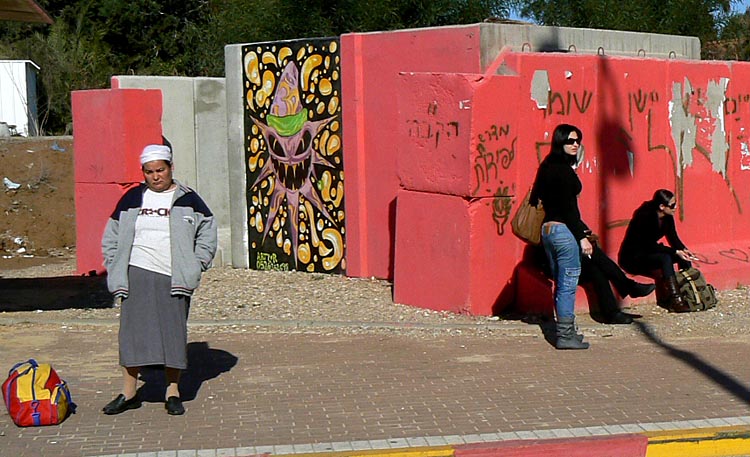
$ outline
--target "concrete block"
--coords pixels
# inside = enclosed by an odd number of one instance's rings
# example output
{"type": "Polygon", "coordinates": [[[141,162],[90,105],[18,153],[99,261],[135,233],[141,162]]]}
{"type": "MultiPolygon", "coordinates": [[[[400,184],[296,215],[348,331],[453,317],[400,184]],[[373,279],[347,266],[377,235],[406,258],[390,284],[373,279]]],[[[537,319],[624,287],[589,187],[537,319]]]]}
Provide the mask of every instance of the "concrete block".
{"type": "Polygon", "coordinates": [[[72,106],[74,130],[75,168],[75,179],[77,183],[125,183],[143,180],[138,159],[144,146],[150,143],[161,143],[161,92],[154,90],[122,89],[74,91],[72,95],[72,106]]]}
{"type": "Polygon", "coordinates": [[[77,274],[86,274],[94,270],[97,274],[105,272],[101,250],[101,241],[105,226],[121,196],[133,185],[138,182],[120,184],[76,183],[75,190],[76,220],[76,238],[77,274]]]}
{"type": "Polygon", "coordinates": [[[684,59],[701,60],[700,40],[696,37],[622,31],[545,26],[533,24],[504,24],[482,23],[480,26],[482,59],[483,63],[492,61],[503,46],[510,46],[515,52],[533,52],[537,53],[554,51],[569,52],[580,55],[587,54],[613,56],[636,56],[665,59],[684,59]]]}
{"type": "MultiPolygon", "coordinates": [[[[553,317],[555,312],[554,295],[554,281],[543,272],[539,264],[530,259],[526,259],[516,266],[513,279],[515,286],[515,293],[513,303],[513,310],[519,313],[553,317]]],[[[595,298],[585,284],[579,284],[576,294],[575,313],[586,313],[590,311],[589,298],[594,300],[595,298]]],[[[654,295],[637,300],[643,301],[655,301],[654,295]]],[[[633,299],[628,301],[623,303],[634,303],[633,299]]]]}
{"type": "Polygon", "coordinates": [[[162,129],[164,137],[169,141],[173,149],[174,162],[175,166],[174,176],[184,184],[199,190],[197,186],[196,141],[194,102],[194,78],[184,77],[126,76],[113,76],[111,82],[113,88],[138,88],[156,90],[161,92],[163,99],[163,106],[162,129]]]}
{"type": "Polygon", "coordinates": [[[520,242],[507,230],[493,219],[494,198],[465,199],[460,197],[403,190],[398,193],[394,285],[394,298],[395,302],[431,309],[490,316],[507,303],[513,294],[512,274],[520,254],[520,242]]]}
{"type": "MultiPolygon", "coordinates": [[[[346,165],[347,261],[347,275],[357,277],[393,278],[393,253],[395,221],[395,200],[400,184],[396,168],[397,152],[403,140],[395,133],[399,131],[398,109],[394,96],[400,72],[446,72],[481,73],[479,54],[479,30],[477,25],[362,34],[345,34],[341,36],[341,58],[344,159],[346,165]]],[[[237,96],[238,104],[243,99],[237,96]]]]}
{"type": "Polygon", "coordinates": [[[194,83],[195,140],[196,144],[195,156],[197,177],[196,188],[213,212],[216,218],[219,230],[219,245],[222,252],[222,264],[231,264],[230,205],[227,134],[226,101],[225,78],[195,78],[194,83]]]}
{"type": "Polygon", "coordinates": [[[242,51],[243,45],[227,45],[225,49],[225,86],[227,103],[226,107],[228,140],[227,144],[228,166],[228,174],[230,193],[229,205],[231,234],[231,251],[232,265],[237,268],[249,268],[248,223],[248,212],[246,195],[247,187],[244,141],[245,133],[243,100],[244,94],[242,51]]]}
{"type": "Polygon", "coordinates": [[[400,76],[398,88],[400,141],[397,164],[401,186],[407,189],[470,197],[484,197],[509,194],[508,184],[515,183],[515,166],[519,131],[522,127],[518,121],[517,97],[508,96],[519,92],[519,78],[515,76],[485,76],[474,74],[439,74],[407,73],[400,76]]]}

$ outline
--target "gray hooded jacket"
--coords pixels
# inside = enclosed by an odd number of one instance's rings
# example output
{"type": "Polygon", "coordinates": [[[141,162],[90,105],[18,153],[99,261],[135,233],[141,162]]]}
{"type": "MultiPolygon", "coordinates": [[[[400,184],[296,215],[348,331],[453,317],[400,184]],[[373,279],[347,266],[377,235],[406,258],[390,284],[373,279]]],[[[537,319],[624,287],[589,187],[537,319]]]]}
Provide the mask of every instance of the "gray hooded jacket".
{"type": "MultiPolygon", "coordinates": [[[[195,191],[175,181],[178,186],[174,194],[169,220],[172,265],[171,286],[171,294],[190,296],[198,286],[202,272],[209,268],[217,249],[217,230],[214,217],[209,208],[195,191]]],[[[102,241],[102,249],[105,267],[108,273],[107,281],[109,291],[117,297],[127,297],[129,291],[128,270],[132,246],[135,235],[135,224],[142,203],[146,185],[142,184],[129,190],[122,196],[106,225],[102,241]]]]}

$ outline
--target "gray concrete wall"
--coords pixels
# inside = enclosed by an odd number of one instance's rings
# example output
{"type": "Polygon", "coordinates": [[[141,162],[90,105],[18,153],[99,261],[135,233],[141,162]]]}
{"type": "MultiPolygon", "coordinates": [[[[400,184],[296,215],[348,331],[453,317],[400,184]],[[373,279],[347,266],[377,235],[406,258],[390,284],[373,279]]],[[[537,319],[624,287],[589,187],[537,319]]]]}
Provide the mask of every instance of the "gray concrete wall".
{"type": "Polygon", "coordinates": [[[218,223],[219,237],[219,251],[215,262],[223,265],[231,263],[230,219],[229,202],[230,198],[228,172],[227,137],[226,95],[224,78],[194,78],[194,85],[195,140],[196,148],[195,162],[197,179],[196,188],[214,213],[218,223]]]}
{"type": "Polygon", "coordinates": [[[242,44],[225,46],[225,66],[227,102],[226,106],[227,124],[230,201],[232,265],[238,268],[249,268],[248,225],[246,190],[247,185],[246,181],[244,141],[245,132],[243,103],[244,99],[242,44]]]}
{"type": "Polygon", "coordinates": [[[503,46],[509,46],[513,52],[548,52],[559,51],[583,54],[600,54],[612,56],[622,56],[700,60],[700,40],[696,37],[620,31],[538,26],[530,24],[512,24],[484,23],[480,25],[481,57],[481,65],[484,70],[494,61],[503,46]]]}
{"type": "Polygon", "coordinates": [[[211,208],[217,220],[219,235],[219,249],[214,264],[223,265],[232,263],[230,233],[228,161],[227,156],[226,97],[223,78],[158,77],[154,76],[114,76],[113,87],[126,88],[160,89],[163,97],[162,132],[172,145],[174,156],[174,176],[181,182],[195,189],[211,208]]]}

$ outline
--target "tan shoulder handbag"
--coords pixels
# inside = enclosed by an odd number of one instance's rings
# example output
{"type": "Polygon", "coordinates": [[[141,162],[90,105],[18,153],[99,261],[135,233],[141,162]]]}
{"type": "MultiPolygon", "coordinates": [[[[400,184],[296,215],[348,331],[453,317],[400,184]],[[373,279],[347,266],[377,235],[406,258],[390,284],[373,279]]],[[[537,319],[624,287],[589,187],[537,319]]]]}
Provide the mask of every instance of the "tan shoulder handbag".
{"type": "Polygon", "coordinates": [[[541,228],[545,215],[544,209],[541,200],[537,206],[533,206],[529,203],[531,192],[531,188],[521,203],[511,221],[512,232],[519,238],[527,243],[535,245],[539,245],[541,241],[541,228]]]}

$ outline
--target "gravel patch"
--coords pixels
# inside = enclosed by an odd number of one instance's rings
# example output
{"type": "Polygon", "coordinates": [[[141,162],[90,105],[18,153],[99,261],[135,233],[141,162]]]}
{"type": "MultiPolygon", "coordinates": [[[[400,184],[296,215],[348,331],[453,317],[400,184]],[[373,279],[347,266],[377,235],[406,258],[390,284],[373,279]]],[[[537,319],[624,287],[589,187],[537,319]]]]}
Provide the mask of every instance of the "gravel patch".
{"type": "MultiPolygon", "coordinates": [[[[539,322],[532,317],[519,318],[475,316],[430,310],[394,303],[392,297],[392,284],[386,280],[353,278],[343,276],[311,273],[245,270],[228,267],[215,267],[206,272],[191,304],[190,325],[206,332],[309,332],[329,334],[371,332],[399,333],[417,335],[434,334],[459,336],[469,334],[489,337],[497,335],[542,337],[539,322]]],[[[750,309],[747,305],[750,289],[742,287],[718,292],[720,303],[716,308],[705,312],[677,314],[669,313],[652,303],[638,304],[624,310],[643,317],[637,319],[638,325],[617,326],[598,323],[585,313],[578,315],[579,326],[588,337],[627,337],[645,331],[659,338],[697,338],[720,335],[724,337],[745,336],[750,325],[750,309]]],[[[68,325],[115,325],[120,311],[100,289],[81,292],[79,306],[53,311],[0,312],[0,325],[28,322],[59,322],[68,325]]],[[[49,278],[75,275],[75,258],[57,258],[53,263],[15,270],[0,270],[0,280],[10,278],[49,278]]]]}

